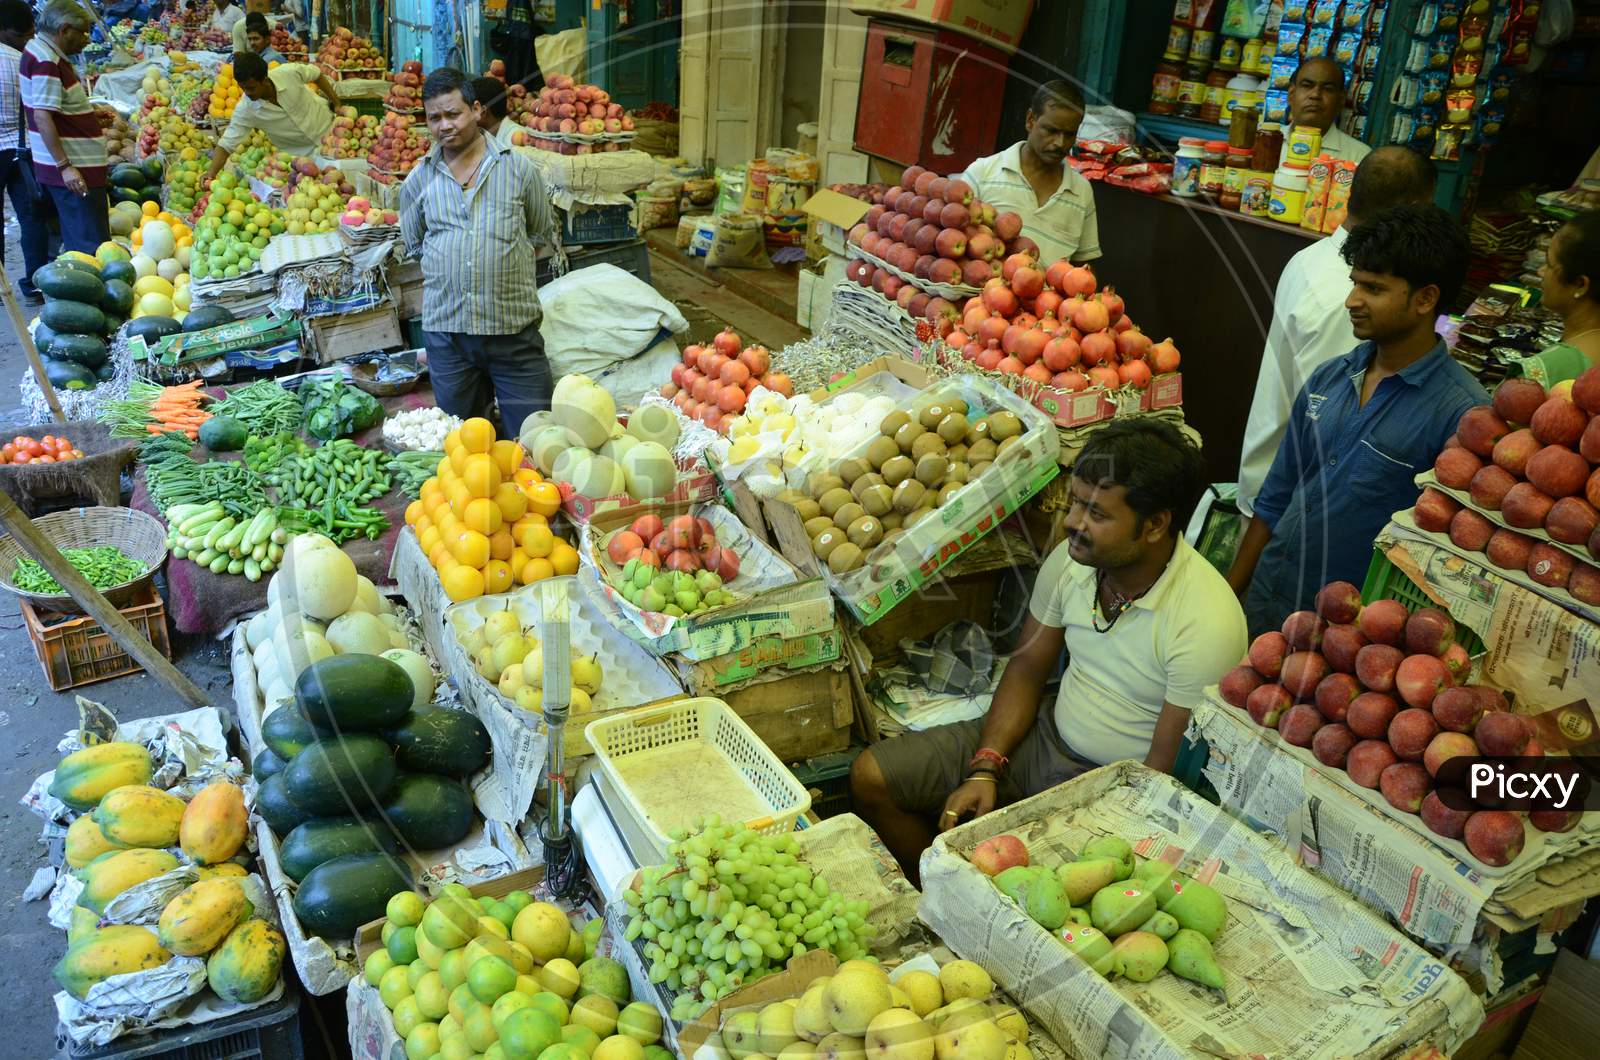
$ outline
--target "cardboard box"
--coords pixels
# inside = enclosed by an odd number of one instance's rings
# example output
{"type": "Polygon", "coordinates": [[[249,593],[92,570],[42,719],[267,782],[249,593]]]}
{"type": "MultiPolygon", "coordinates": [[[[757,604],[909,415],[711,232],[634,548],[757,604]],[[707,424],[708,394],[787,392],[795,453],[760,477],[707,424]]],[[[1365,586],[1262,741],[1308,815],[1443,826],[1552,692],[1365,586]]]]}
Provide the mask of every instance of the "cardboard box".
{"type": "Polygon", "coordinates": [[[880,17],[944,27],[981,40],[1008,52],[1014,52],[1019,48],[1033,5],[1033,0],[849,0],[848,7],[853,13],[874,17],[880,17]]]}
{"type": "MultiPolygon", "coordinates": [[[[474,897],[502,897],[514,890],[532,891],[544,878],[545,868],[541,865],[515,871],[509,874],[467,887],[474,897]]],[[[355,937],[355,948],[358,965],[364,966],[367,957],[382,946],[381,933],[386,918],[380,918],[361,925],[357,930],[355,937]]],[[[417,891],[427,897],[426,892],[417,891]]]]}
{"type": "Polygon", "coordinates": [[[1174,372],[1155,377],[1145,390],[1114,397],[1111,391],[1097,387],[1075,393],[1041,385],[1030,403],[1045,414],[1059,427],[1079,427],[1115,417],[1182,405],[1182,373],[1174,372]]]}
{"type": "Polygon", "coordinates": [[[825,249],[836,255],[845,255],[848,249],[847,234],[850,228],[860,221],[871,207],[869,202],[825,188],[817,191],[802,205],[802,211],[815,220],[819,239],[825,249]]]}
{"type": "Polygon", "coordinates": [[[403,341],[398,312],[391,301],[356,313],[313,318],[308,322],[311,341],[319,363],[326,363],[401,346],[403,341]]]}
{"type": "Polygon", "coordinates": [[[710,1007],[693,1022],[685,1025],[677,1035],[680,1056],[692,1057],[719,1030],[723,1013],[785,999],[800,997],[812,981],[823,976],[831,976],[838,967],[838,960],[825,950],[811,950],[791,959],[784,971],[769,975],[741,988],[710,1007]]]}
{"type": "Polygon", "coordinates": [[[844,631],[840,626],[823,632],[791,637],[775,634],[761,637],[737,651],[698,662],[675,658],[676,675],[691,695],[722,696],[754,684],[770,681],[775,677],[835,664],[844,656],[844,631]]]}
{"type": "Polygon", "coordinates": [[[741,717],[776,756],[788,763],[842,750],[849,745],[851,725],[854,718],[854,694],[848,673],[841,667],[786,675],[720,696],[741,717]]]}

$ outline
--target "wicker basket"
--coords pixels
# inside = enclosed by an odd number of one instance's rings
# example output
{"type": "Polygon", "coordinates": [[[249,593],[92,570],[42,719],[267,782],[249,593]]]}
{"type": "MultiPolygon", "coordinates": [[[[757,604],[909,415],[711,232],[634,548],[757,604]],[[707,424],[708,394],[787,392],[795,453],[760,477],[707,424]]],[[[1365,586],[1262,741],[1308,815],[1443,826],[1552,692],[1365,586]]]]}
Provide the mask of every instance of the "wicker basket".
{"type": "MultiPolygon", "coordinates": [[[[117,608],[127,607],[151,579],[166,557],[166,528],[160,520],[146,513],[124,507],[90,507],[59,511],[33,520],[35,527],[59,549],[113,546],[146,566],[144,573],[119,585],[101,588],[100,592],[117,608]]],[[[68,595],[30,593],[17,588],[12,581],[18,559],[26,555],[14,537],[0,538],[0,585],[40,608],[68,614],[81,612],[82,608],[68,595]]]]}
{"type": "Polygon", "coordinates": [[[368,363],[354,365],[351,369],[351,382],[357,387],[370,395],[379,398],[398,396],[408,393],[415,389],[421,378],[422,372],[417,372],[404,379],[379,381],[376,377],[376,366],[368,363]]]}
{"type": "Polygon", "coordinates": [[[69,438],[85,455],[82,459],[52,464],[0,465],[0,487],[30,516],[47,503],[69,499],[114,507],[120,500],[121,470],[136,461],[136,440],[111,438],[107,426],[91,422],[70,422],[65,424],[41,424],[21,429],[21,433],[35,437],[52,434],[69,438]]]}

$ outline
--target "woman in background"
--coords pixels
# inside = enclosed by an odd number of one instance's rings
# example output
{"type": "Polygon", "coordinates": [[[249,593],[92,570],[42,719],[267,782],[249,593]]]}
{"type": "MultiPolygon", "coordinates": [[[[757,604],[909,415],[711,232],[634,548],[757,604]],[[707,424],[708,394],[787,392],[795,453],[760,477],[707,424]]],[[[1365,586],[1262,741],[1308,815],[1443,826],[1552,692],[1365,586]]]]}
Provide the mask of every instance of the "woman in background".
{"type": "Polygon", "coordinates": [[[1563,318],[1562,341],[1518,363],[1521,373],[1549,387],[1574,378],[1600,363],[1600,211],[1590,211],[1567,222],[1553,235],[1540,276],[1543,305],[1563,318]]]}

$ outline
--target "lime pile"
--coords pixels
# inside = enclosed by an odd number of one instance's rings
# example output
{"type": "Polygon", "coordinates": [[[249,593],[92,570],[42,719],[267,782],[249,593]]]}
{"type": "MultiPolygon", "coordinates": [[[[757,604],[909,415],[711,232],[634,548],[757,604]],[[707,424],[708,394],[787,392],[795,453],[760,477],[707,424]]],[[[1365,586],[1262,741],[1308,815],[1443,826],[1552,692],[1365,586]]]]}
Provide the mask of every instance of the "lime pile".
{"type": "Polygon", "coordinates": [[[260,202],[247,187],[240,187],[238,178],[230,173],[223,173],[213,182],[208,204],[197,223],[191,273],[194,279],[222,279],[235,278],[254,269],[268,243],[270,236],[284,232],[285,226],[279,213],[260,202]]]}

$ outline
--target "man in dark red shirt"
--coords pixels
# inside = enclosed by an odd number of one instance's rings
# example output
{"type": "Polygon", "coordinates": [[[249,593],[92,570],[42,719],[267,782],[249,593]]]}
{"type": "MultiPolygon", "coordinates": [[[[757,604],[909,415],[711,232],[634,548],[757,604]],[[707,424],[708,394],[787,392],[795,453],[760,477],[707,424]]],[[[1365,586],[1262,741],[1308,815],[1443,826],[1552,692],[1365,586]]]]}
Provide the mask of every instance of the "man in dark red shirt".
{"type": "Polygon", "coordinates": [[[23,53],[19,68],[22,102],[37,178],[54,200],[61,223],[63,249],[93,254],[109,237],[106,181],[108,161],[103,133],[112,115],[92,105],[86,87],[69,60],[84,49],[89,39],[90,15],[73,0],[49,0],[40,13],[37,32],[23,53]]]}

